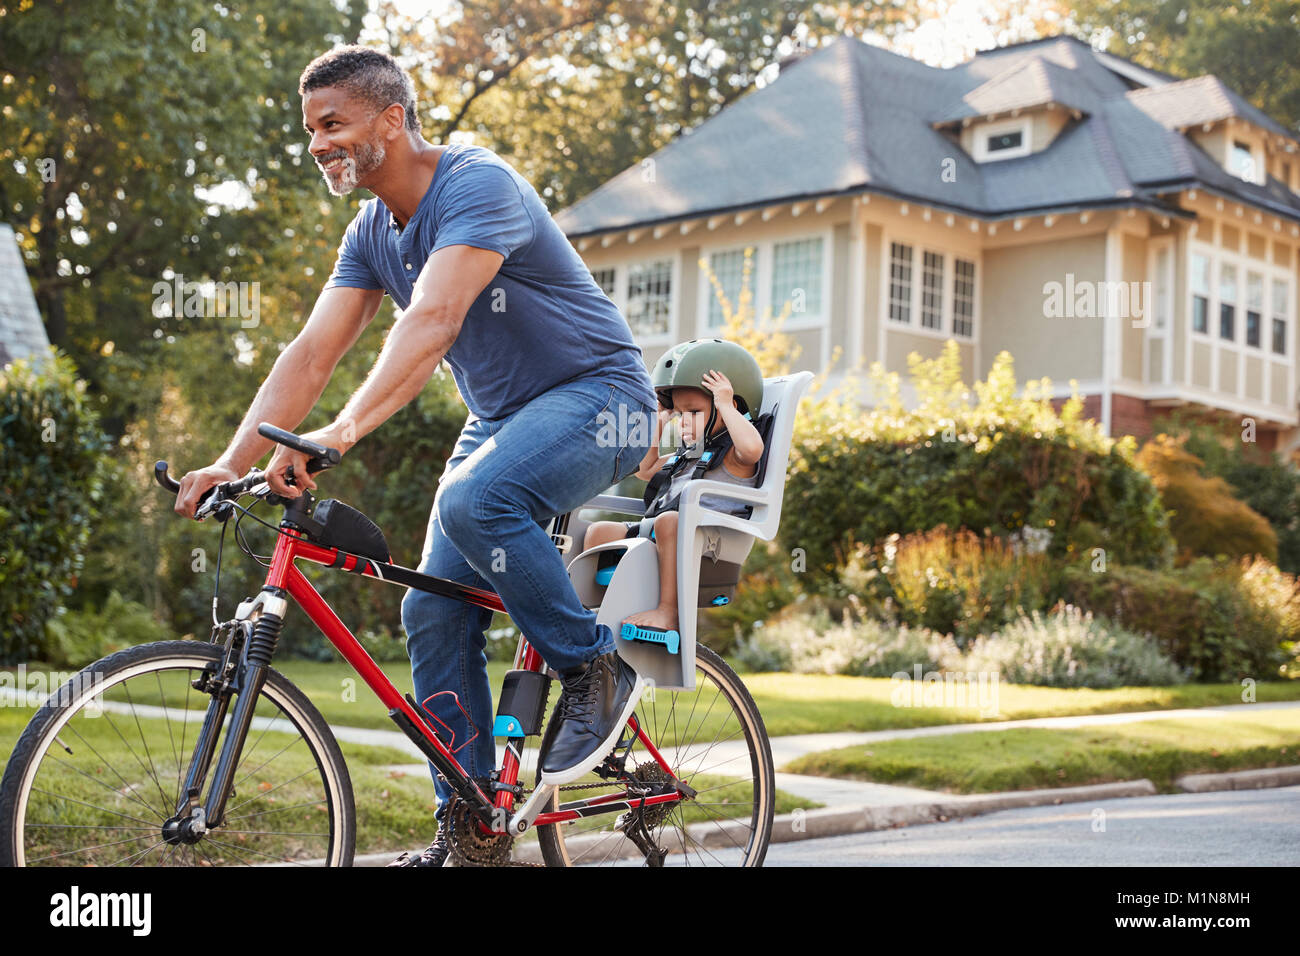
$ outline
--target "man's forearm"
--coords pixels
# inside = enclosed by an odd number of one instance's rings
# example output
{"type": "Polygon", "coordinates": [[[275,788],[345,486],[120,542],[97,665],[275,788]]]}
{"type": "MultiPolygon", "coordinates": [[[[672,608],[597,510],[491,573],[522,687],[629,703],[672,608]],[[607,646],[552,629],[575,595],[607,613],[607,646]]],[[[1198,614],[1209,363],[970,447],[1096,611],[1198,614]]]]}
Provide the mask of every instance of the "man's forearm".
{"type": "Polygon", "coordinates": [[[415,398],[426,384],[455,340],[460,323],[446,323],[445,317],[408,311],[397,322],[387,337],[379,357],[363,385],[356,391],[335,420],[347,437],[349,447],[415,398]]]}
{"type": "Polygon", "coordinates": [[[258,424],[266,421],[288,430],[295,429],[316,404],[329,380],[330,371],[312,365],[300,349],[290,345],[279,357],[259,391],[226,450],[219,460],[243,474],[275,444],[257,433],[258,424]]]}

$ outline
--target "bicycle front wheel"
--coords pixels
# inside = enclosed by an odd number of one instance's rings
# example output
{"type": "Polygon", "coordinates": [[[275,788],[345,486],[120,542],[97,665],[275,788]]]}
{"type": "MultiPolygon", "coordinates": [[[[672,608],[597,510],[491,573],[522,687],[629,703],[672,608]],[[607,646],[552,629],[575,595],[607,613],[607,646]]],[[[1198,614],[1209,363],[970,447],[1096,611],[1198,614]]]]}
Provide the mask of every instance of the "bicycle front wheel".
{"type": "Polygon", "coordinates": [[[211,697],[193,687],[194,680],[220,664],[224,653],[218,645],[188,641],[170,641],[131,647],[88,666],[43,704],[20,737],[0,783],[0,865],[83,866],[204,866],[282,864],[350,866],[355,844],[355,812],[350,777],[330,728],[310,701],[280,673],[269,669],[233,779],[234,790],[227,802],[224,821],[192,842],[168,842],[162,826],[185,798],[182,789],[211,697]]]}
{"type": "MultiPolygon", "coordinates": [[[[536,828],[543,858],[549,866],[617,865],[759,866],[763,864],[773,824],[776,799],[773,761],[766,731],[754,701],[738,676],[718,655],[702,645],[696,645],[696,690],[688,692],[660,692],[644,697],[634,716],[647,736],[671,768],[673,775],[695,791],[689,799],[621,814],[600,814],[536,828]]],[[[564,799],[578,797],[590,805],[627,796],[626,785],[603,784],[595,775],[559,791],[548,810],[565,807],[564,799]]],[[[666,784],[667,776],[642,741],[631,742],[623,765],[639,784],[666,784]]]]}

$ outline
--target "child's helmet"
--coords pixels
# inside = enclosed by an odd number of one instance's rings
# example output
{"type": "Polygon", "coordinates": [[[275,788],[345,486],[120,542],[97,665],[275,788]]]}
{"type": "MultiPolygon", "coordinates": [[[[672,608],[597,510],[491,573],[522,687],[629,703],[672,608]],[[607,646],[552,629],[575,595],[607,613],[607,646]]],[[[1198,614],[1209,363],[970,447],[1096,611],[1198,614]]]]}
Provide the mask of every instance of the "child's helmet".
{"type": "Polygon", "coordinates": [[[659,359],[651,375],[652,384],[661,405],[666,408],[672,409],[671,389],[682,387],[694,387],[710,393],[704,384],[704,376],[712,369],[726,376],[730,382],[740,411],[751,419],[757,418],[761,410],[763,393],[763,377],[757,362],[748,351],[736,343],[715,338],[693,340],[674,346],[659,359]]]}

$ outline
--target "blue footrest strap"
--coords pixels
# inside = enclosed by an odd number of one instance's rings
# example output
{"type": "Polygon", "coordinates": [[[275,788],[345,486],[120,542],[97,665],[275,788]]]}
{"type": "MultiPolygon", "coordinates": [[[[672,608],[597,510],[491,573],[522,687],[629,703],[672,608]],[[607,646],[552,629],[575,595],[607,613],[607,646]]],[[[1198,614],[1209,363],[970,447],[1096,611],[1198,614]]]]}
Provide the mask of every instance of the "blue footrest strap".
{"type": "Polygon", "coordinates": [[[659,644],[664,646],[670,654],[677,654],[680,646],[680,636],[678,631],[636,625],[629,623],[623,623],[620,636],[625,640],[659,644]]]}

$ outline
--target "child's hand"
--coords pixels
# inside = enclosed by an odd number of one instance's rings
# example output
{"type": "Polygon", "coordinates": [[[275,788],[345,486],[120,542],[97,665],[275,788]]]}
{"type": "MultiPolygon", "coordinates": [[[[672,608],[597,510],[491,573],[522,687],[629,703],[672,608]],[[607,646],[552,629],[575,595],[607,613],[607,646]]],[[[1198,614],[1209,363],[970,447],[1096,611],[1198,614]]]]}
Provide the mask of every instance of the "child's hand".
{"type": "Polygon", "coordinates": [[[733,387],[725,375],[715,370],[710,370],[710,372],[703,376],[703,383],[713,396],[715,404],[724,407],[731,407],[734,395],[733,387]]]}

